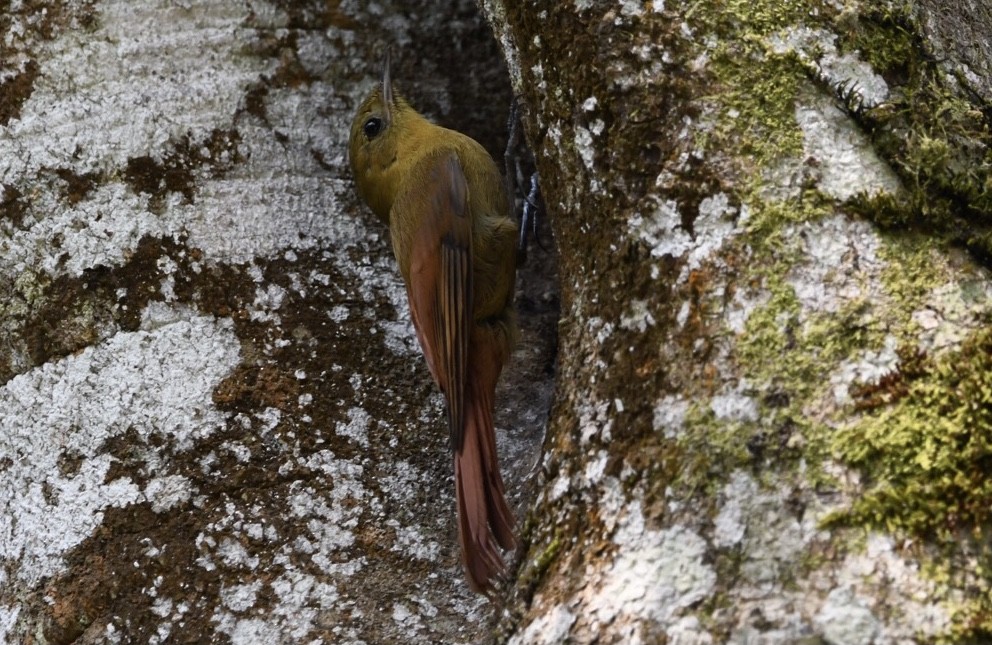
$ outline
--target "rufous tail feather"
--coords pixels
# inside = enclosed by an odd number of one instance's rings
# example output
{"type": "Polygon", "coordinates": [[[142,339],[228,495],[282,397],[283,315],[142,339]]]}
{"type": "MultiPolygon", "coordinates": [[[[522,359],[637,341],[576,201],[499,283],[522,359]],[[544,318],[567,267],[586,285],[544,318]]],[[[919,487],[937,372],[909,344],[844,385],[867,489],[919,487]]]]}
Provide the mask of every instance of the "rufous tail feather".
{"type": "Polygon", "coordinates": [[[480,374],[478,369],[470,369],[470,378],[467,387],[462,448],[454,454],[454,466],[460,539],[467,578],[472,590],[482,593],[491,592],[493,579],[504,571],[505,567],[499,548],[510,549],[515,548],[514,519],[505,499],[503,483],[499,469],[492,413],[496,374],[480,374]]]}

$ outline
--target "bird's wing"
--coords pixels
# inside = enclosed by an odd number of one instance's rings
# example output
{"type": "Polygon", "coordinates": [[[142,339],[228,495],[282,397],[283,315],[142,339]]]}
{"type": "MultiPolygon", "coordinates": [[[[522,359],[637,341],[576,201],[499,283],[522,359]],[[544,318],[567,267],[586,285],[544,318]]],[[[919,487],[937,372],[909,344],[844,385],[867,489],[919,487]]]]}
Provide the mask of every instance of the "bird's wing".
{"type": "Polygon", "coordinates": [[[417,174],[423,180],[416,182],[415,194],[409,194],[393,206],[401,210],[393,215],[403,217],[402,209],[419,209],[420,221],[410,240],[410,268],[407,289],[414,324],[422,348],[432,374],[447,398],[452,449],[461,450],[464,424],[466,377],[473,308],[472,261],[472,234],[467,182],[456,152],[441,155],[429,157],[417,174]]]}

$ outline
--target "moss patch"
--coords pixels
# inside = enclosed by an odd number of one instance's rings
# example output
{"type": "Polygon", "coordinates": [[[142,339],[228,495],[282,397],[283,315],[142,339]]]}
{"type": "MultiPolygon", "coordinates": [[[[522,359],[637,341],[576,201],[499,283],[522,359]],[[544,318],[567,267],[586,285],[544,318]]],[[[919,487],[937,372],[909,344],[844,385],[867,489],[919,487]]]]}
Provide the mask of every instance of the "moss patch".
{"type": "Polygon", "coordinates": [[[843,13],[834,24],[838,37],[837,45],[840,53],[853,53],[870,64],[873,70],[882,76],[890,84],[902,84],[917,72],[919,63],[920,40],[906,9],[895,5],[882,3],[878,6],[869,6],[859,17],[843,13]]]}
{"type": "Polygon", "coordinates": [[[935,270],[935,266],[942,263],[941,256],[947,251],[931,241],[922,241],[916,237],[891,235],[887,239],[887,244],[880,247],[880,257],[888,262],[883,272],[883,280],[888,292],[898,299],[907,309],[917,309],[931,291],[946,282],[943,272],[935,270]]]}
{"type": "Polygon", "coordinates": [[[719,119],[711,140],[698,142],[701,148],[715,150],[729,143],[735,143],[744,158],[750,157],[762,164],[788,154],[799,155],[802,151],[802,134],[795,121],[795,99],[800,81],[806,72],[793,54],[779,55],[762,53],[755,47],[744,53],[725,47],[717,51],[711,68],[724,88],[719,97],[720,104],[719,119]]]}
{"type": "Polygon", "coordinates": [[[778,0],[759,0],[755,2],[704,2],[690,12],[692,21],[705,33],[709,32],[717,36],[715,49],[709,53],[711,60],[707,68],[714,78],[715,94],[709,97],[719,103],[718,118],[711,140],[697,142],[701,149],[717,151],[728,144],[734,144],[741,156],[750,157],[761,163],[789,154],[796,155],[802,153],[802,134],[795,122],[795,99],[799,85],[807,76],[804,64],[792,53],[778,54],[769,50],[766,39],[774,33],[791,26],[810,22],[809,16],[828,11],[818,2],[786,2],[778,0]]]}
{"type": "Polygon", "coordinates": [[[856,95],[837,88],[849,111],[869,135],[876,150],[896,171],[907,190],[901,197],[861,198],[852,201],[852,209],[881,225],[912,229],[923,228],[947,236],[969,249],[988,266],[992,260],[992,114],[963,98],[955,79],[949,79],[929,53],[917,23],[906,6],[893,3],[866,11],[857,20],[838,23],[840,50],[856,50],[890,83],[890,100],[868,109],[856,103],[856,95]]]}
{"type": "MultiPolygon", "coordinates": [[[[763,255],[767,254],[780,255],[785,244],[785,229],[788,225],[816,221],[833,213],[834,209],[829,199],[816,190],[805,190],[797,197],[783,201],[765,200],[756,194],[760,191],[761,185],[757,182],[751,190],[751,195],[746,201],[750,215],[745,227],[749,235],[749,243],[754,253],[763,255]]],[[[781,273],[776,266],[775,270],[764,270],[757,266],[757,273],[771,276],[781,273]]],[[[776,257],[777,261],[783,261],[791,258],[776,257]]]]}
{"type": "MultiPolygon", "coordinates": [[[[939,566],[950,576],[954,560],[962,558],[968,539],[988,541],[992,519],[992,482],[987,475],[992,468],[992,330],[985,329],[968,339],[958,351],[935,360],[911,352],[904,354],[899,372],[873,390],[888,390],[888,396],[859,397],[870,414],[835,435],[831,448],[845,462],[861,471],[868,489],[851,507],[828,518],[827,525],[864,525],[937,543],[948,555],[939,566]]],[[[992,599],[986,594],[976,594],[957,610],[954,637],[966,638],[992,635],[992,599]]]]}
{"type": "MultiPolygon", "coordinates": [[[[643,348],[621,334],[598,345],[581,337],[582,331],[564,326],[563,379],[582,382],[584,366],[600,356],[615,363],[629,347],[637,357],[658,354],[657,346],[675,349],[658,364],[651,397],[684,388],[703,402],[687,411],[683,435],[662,449],[679,455],[679,470],[664,481],[702,517],[711,514],[727,474],[740,467],[779,481],[804,462],[803,486],[823,478],[818,466],[829,456],[831,432],[821,419],[835,411],[829,380],[843,363],[882,346],[891,333],[900,339],[913,333],[912,312],[927,300],[941,275],[928,274],[926,244],[893,245],[894,268],[882,277],[886,297],[880,303],[868,296],[841,301],[838,312],[807,311],[785,276],[802,268],[802,247],[784,232],[791,226],[846,212],[892,227],[938,231],[939,244],[950,225],[935,226],[928,214],[946,212],[972,189],[952,194],[968,166],[960,166],[955,147],[967,140],[942,133],[936,121],[914,117],[914,101],[925,104],[929,96],[912,89],[911,79],[938,78],[932,62],[919,52],[917,38],[897,14],[838,12],[821,2],[701,0],[685,11],[688,34],[663,77],[675,80],[656,89],[675,97],[665,106],[628,93],[591,115],[604,121],[604,143],[593,160],[603,185],[615,190],[610,204],[596,204],[595,191],[578,191],[562,183],[561,177],[587,177],[572,151],[554,160],[560,167],[543,175],[547,195],[559,195],[559,239],[570,252],[564,260],[566,305],[578,319],[592,311],[607,321],[621,317],[587,294],[616,292],[616,284],[596,284],[595,276],[611,274],[611,259],[622,258],[628,265],[650,267],[655,260],[616,248],[604,259],[602,238],[589,234],[588,222],[603,223],[585,213],[621,213],[643,195],[611,174],[632,151],[613,129],[614,124],[653,118],[651,129],[628,140],[664,140],[654,156],[642,155],[657,180],[647,183],[652,199],[660,191],[678,204],[682,228],[692,233],[699,201],[719,190],[750,209],[746,235],[725,244],[718,261],[692,272],[691,283],[729,287],[724,291],[709,286],[690,296],[675,288],[664,294],[635,295],[651,303],[689,302],[691,311],[681,327],[669,326],[676,316],[660,305],[651,312],[667,336],[650,339],[643,348]],[[777,53],[768,46],[771,37],[795,27],[838,33],[840,53],[858,51],[895,89],[892,102],[869,109],[856,104],[853,88],[830,88],[869,134],[874,145],[902,146],[898,136],[916,122],[929,123],[910,138],[914,149],[905,157],[896,146],[882,154],[911,190],[906,198],[860,197],[842,205],[815,190],[815,166],[797,180],[810,179],[793,197],[776,202],[761,194],[762,174],[786,158],[791,168],[803,152],[803,134],[796,121],[796,97],[815,75],[813,65],[794,53],[777,53]],[[717,418],[705,397],[722,387],[720,366],[707,349],[722,332],[704,325],[724,313],[734,289],[751,291],[769,299],[751,312],[729,358],[747,384],[742,394],[758,401],[760,423],[717,418]],[[694,173],[678,174],[676,159],[696,160],[715,180],[704,185],[694,173]],[[692,131],[694,141],[674,141],[670,133],[692,131]],[[911,262],[911,275],[899,275],[903,258],[911,262]],[[936,171],[914,174],[920,165],[936,171]],[[704,315],[711,301],[713,317],[704,315]]],[[[569,33],[568,49],[556,53],[595,62],[570,76],[568,66],[548,65],[556,57],[522,42],[521,67],[525,72],[541,69],[533,84],[563,89],[558,94],[533,92],[545,121],[536,149],[568,148],[571,126],[587,116],[577,109],[602,79],[601,69],[618,79],[626,65],[606,65],[583,37],[595,25],[597,42],[608,43],[616,13],[582,24],[560,24],[576,18],[570,12],[549,12],[547,25],[526,24],[525,33],[540,33],[543,48],[559,44],[555,34],[569,33]]],[[[905,404],[915,384],[940,380],[922,367],[929,359],[904,350],[901,375],[888,394],[852,388],[856,408],[905,404]]],[[[577,442],[566,444],[577,420],[557,415],[550,435],[560,456],[578,450],[577,442]]],[[[939,95],[953,127],[975,126],[975,114],[944,91],[939,95]]],[[[816,558],[837,559],[837,548],[856,548],[850,535],[840,534],[799,569],[817,567],[816,558]]],[[[659,262],[649,284],[671,285],[679,271],[659,262]]],[[[539,557],[556,540],[549,535],[535,541],[529,554],[539,557]]],[[[721,580],[732,579],[739,564],[730,557],[721,566],[721,580]]],[[[616,398],[630,392],[630,375],[625,373],[616,398]]],[[[642,426],[621,422],[630,436],[645,432],[642,426]]],[[[612,382],[597,387],[613,396],[612,382]]],[[[640,165],[623,178],[642,175],[640,165]]],[[[565,557],[577,552],[565,542],[565,557]]],[[[630,276],[630,268],[612,275],[630,276]]]]}

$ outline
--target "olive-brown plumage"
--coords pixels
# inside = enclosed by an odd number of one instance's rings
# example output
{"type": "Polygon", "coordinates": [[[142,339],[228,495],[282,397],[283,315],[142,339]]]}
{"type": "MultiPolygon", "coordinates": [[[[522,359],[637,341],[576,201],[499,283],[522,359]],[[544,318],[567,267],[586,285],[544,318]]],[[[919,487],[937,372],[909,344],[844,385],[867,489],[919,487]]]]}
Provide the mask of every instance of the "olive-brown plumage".
{"type": "Polygon", "coordinates": [[[432,376],[446,397],[454,466],[460,540],[468,583],[475,591],[490,593],[494,577],[505,568],[499,548],[514,548],[513,518],[506,501],[498,464],[492,415],[496,382],[518,334],[512,305],[516,260],[516,224],[510,217],[505,187],[494,160],[474,139],[431,123],[393,91],[387,62],[383,83],[361,104],[350,129],[349,156],[358,192],[375,214],[389,225],[394,253],[405,283],[415,329],[432,376]]]}

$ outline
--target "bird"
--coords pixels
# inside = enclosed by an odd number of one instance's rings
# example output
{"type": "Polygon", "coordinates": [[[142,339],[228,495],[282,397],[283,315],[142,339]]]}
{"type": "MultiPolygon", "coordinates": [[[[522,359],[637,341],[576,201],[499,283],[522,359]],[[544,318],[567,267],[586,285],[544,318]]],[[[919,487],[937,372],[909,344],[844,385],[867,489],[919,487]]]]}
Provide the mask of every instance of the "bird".
{"type": "Polygon", "coordinates": [[[492,597],[496,581],[506,574],[501,549],[515,549],[514,518],[507,502],[499,466],[493,418],[496,383],[519,335],[513,300],[517,259],[517,224],[511,215],[506,185],[491,155],[473,138],[429,121],[393,88],[388,50],[381,82],[361,103],[350,126],[349,160],[358,194],[380,220],[388,224],[393,252],[406,289],[416,335],[431,375],[446,399],[450,445],[452,450],[459,538],[467,583],[473,591],[492,597]]]}

